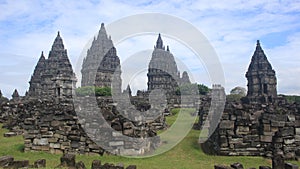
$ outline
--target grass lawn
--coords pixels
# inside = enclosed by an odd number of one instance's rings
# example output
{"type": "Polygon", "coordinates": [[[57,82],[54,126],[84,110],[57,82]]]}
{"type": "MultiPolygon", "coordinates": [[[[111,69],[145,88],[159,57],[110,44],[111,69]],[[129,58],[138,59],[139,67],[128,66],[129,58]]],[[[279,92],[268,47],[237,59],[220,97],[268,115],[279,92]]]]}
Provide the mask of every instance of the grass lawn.
{"type": "MultiPolygon", "coordinates": [[[[124,163],[125,167],[130,164],[134,164],[138,166],[138,169],[213,169],[215,164],[230,164],[236,162],[241,162],[244,166],[246,168],[254,167],[258,168],[259,165],[267,165],[271,166],[271,160],[260,157],[251,157],[241,156],[237,157],[217,156],[212,156],[204,154],[197,143],[200,131],[191,130],[183,140],[176,146],[169,151],[159,155],[153,157],[143,158],[129,158],[110,155],[98,156],[76,155],[76,161],[83,161],[89,169],[93,160],[98,159],[103,163],[113,163],[115,164],[120,163],[124,163]]],[[[44,152],[22,152],[23,144],[23,140],[22,136],[19,136],[8,138],[3,137],[3,134],[8,131],[4,129],[0,129],[0,156],[6,155],[10,155],[14,156],[18,160],[30,160],[31,164],[35,160],[43,158],[47,160],[47,168],[53,168],[59,164],[61,155],[57,155],[51,154],[44,152]]],[[[167,118],[167,122],[171,124],[176,120],[176,115],[167,118]]],[[[300,164],[299,162],[292,162],[295,163],[300,164]]],[[[2,127],[1,123],[0,127],[2,127]]]]}

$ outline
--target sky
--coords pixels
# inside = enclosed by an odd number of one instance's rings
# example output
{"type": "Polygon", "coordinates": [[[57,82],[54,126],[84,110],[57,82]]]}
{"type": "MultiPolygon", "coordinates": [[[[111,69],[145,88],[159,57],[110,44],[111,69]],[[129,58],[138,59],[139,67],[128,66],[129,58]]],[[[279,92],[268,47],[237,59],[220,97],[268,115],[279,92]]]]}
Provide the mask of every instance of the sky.
{"type": "MultiPolygon", "coordinates": [[[[58,0],[40,1],[30,0],[26,1],[6,0],[0,0],[0,88],[5,97],[10,97],[16,88],[22,96],[29,87],[28,82],[42,51],[47,55],[59,30],[63,40],[74,69],[80,70],[80,60],[84,54],[83,50],[87,43],[93,38],[100,28],[102,21],[107,25],[128,16],[146,13],[159,13],[171,15],[186,21],[194,26],[205,36],[216,52],[221,63],[225,78],[225,88],[227,93],[236,86],[246,87],[247,83],[245,76],[252,55],[255,49],[256,41],[259,39],[267,57],[276,72],[278,93],[300,95],[300,66],[300,1],[288,0],[255,0],[251,1],[241,0],[222,1],[218,0],[201,0],[197,1],[191,0],[147,1],[109,0],[105,1],[87,0],[62,1],[58,0]]],[[[128,79],[123,74],[126,87],[128,82],[135,89],[146,89],[147,80],[146,75],[147,64],[156,41],[158,32],[131,37],[121,42],[115,42],[123,73],[128,71],[136,65],[145,65],[144,67],[136,70],[135,74],[128,79]],[[140,59],[138,55],[143,55],[145,59],[140,59]],[[129,60],[136,57],[134,62],[129,60]]],[[[165,45],[169,45],[170,49],[177,61],[181,72],[187,69],[193,82],[201,83],[211,86],[211,82],[202,62],[196,59],[194,53],[186,46],[166,34],[162,34],[165,45]]],[[[128,25],[125,29],[141,25],[128,25]]]]}

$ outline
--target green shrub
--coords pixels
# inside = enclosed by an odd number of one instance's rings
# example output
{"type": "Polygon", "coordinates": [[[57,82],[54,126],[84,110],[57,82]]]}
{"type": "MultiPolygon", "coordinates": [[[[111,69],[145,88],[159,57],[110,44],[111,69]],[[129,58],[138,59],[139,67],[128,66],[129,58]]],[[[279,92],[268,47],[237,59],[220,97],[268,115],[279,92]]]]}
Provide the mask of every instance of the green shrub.
{"type": "Polygon", "coordinates": [[[283,95],[284,98],[287,99],[288,102],[291,103],[295,102],[300,103],[300,96],[294,95],[283,95]]]}
{"type": "Polygon", "coordinates": [[[93,95],[100,96],[111,96],[111,88],[109,87],[101,87],[87,86],[83,86],[85,87],[80,87],[75,90],[75,92],[77,96],[95,96],[93,95]]]}
{"type": "Polygon", "coordinates": [[[195,83],[193,84],[185,84],[177,88],[175,93],[177,94],[175,95],[183,95],[198,94],[199,93],[201,95],[205,95],[211,90],[208,87],[203,84],[199,84],[195,83]],[[198,90],[198,93],[197,92],[196,90],[198,90]]]}

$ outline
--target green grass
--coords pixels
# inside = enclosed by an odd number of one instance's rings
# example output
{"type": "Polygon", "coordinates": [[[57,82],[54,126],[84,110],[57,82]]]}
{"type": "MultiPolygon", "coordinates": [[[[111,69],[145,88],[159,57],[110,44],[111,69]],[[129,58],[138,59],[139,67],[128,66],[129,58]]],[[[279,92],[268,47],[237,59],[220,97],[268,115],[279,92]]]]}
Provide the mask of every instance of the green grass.
{"type": "MultiPolygon", "coordinates": [[[[98,156],[76,155],[76,161],[82,161],[85,163],[86,167],[90,168],[92,161],[96,159],[101,160],[102,163],[112,163],[116,164],[118,163],[122,163],[126,166],[133,164],[137,165],[139,169],[209,169],[213,169],[215,164],[226,164],[228,165],[235,162],[241,162],[244,166],[246,168],[254,167],[258,168],[259,165],[266,165],[271,166],[271,160],[260,157],[253,157],[239,156],[235,157],[221,156],[212,156],[204,154],[200,147],[197,143],[199,137],[200,131],[195,130],[191,130],[183,140],[176,146],[169,151],[159,155],[151,157],[145,158],[129,158],[110,155],[98,156]]],[[[32,164],[35,160],[45,158],[47,161],[47,168],[53,168],[59,164],[61,155],[57,154],[56,155],[43,152],[22,152],[23,146],[23,140],[22,136],[19,136],[8,138],[3,137],[3,134],[8,131],[4,129],[0,129],[0,156],[6,155],[10,155],[14,156],[18,160],[29,160],[32,164]]],[[[171,116],[167,117],[167,123],[172,125],[177,119],[179,110],[172,110],[176,112],[171,116]]],[[[300,162],[293,162],[294,163],[300,165],[300,162]]],[[[0,127],[2,127],[1,123],[0,127]]]]}

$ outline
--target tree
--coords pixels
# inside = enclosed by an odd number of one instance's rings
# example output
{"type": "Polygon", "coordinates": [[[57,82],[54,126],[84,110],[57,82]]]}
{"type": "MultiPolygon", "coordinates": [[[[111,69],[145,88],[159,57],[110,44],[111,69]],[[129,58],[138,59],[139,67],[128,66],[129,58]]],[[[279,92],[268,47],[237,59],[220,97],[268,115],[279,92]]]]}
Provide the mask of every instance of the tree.
{"type": "Polygon", "coordinates": [[[228,101],[239,101],[241,98],[246,96],[246,89],[242,87],[238,87],[240,86],[236,87],[231,90],[229,96],[228,94],[226,98],[227,100],[228,101]]]}
{"type": "Polygon", "coordinates": [[[176,95],[186,95],[197,94],[199,93],[201,95],[205,95],[211,90],[208,87],[203,84],[199,84],[196,83],[192,84],[185,84],[177,88],[176,93],[176,95]]]}
{"type": "Polygon", "coordinates": [[[240,86],[233,88],[230,92],[231,95],[239,95],[243,97],[246,96],[246,89],[242,87],[238,87],[240,86]]]}
{"type": "Polygon", "coordinates": [[[210,90],[206,85],[202,84],[198,84],[197,87],[198,85],[199,94],[204,95],[206,95],[209,91],[210,93],[211,88],[210,90]]]}

